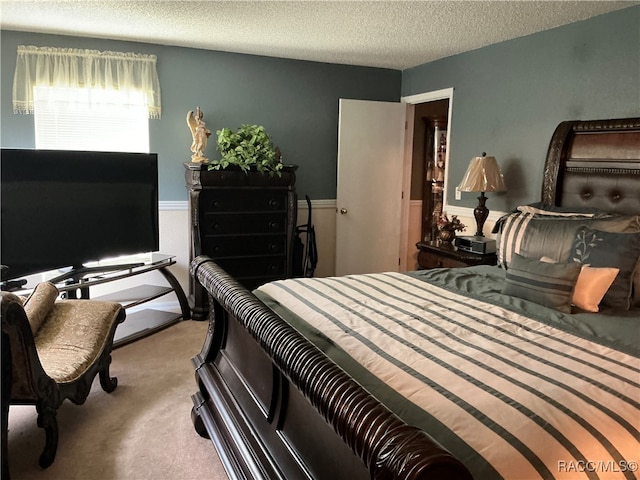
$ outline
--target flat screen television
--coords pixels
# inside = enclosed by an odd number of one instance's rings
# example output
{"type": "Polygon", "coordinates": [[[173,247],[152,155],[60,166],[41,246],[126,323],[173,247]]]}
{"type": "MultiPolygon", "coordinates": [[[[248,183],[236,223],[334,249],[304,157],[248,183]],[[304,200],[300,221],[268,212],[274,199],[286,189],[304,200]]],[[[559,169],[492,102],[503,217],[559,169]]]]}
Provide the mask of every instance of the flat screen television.
{"type": "Polygon", "coordinates": [[[114,257],[152,252],[159,250],[158,197],[158,175],[157,154],[13,149],[1,149],[0,154],[0,262],[3,266],[2,281],[14,279],[37,273],[68,267],[81,268],[83,264],[114,257]]]}

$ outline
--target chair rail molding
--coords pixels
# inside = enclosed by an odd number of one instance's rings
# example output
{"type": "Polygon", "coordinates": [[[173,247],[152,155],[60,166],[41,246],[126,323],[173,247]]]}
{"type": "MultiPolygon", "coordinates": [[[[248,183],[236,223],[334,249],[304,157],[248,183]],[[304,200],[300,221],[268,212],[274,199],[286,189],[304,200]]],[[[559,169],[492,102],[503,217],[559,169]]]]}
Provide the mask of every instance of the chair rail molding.
{"type": "Polygon", "coordinates": [[[188,200],[182,201],[159,201],[159,211],[188,211],[188,200]]]}
{"type": "MultiPolygon", "coordinates": [[[[188,200],[182,201],[159,201],[159,211],[188,211],[188,200]]],[[[335,209],[337,204],[336,199],[318,199],[316,200],[311,200],[313,210],[314,209],[335,209]]],[[[302,199],[303,200],[298,199],[298,209],[306,209],[307,205],[306,200],[302,199]]]]}

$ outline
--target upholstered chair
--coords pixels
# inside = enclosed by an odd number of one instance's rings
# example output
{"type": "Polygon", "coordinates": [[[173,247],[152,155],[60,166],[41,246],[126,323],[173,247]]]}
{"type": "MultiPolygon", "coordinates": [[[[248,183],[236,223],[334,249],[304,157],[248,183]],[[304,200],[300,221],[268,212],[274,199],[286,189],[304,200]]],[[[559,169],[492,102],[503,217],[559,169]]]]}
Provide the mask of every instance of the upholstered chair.
{"type": "Polygon", "coordinates": [[[39,283],[28,298],[2,291],[1,311],[2,331],[2,436],[3,478],[8,478],[7,445],[8,411],[11,404],[34,404],[37,412],[37,425],[45,430],[46,440],[44,449],[39,460],[40,467],[45,468],[54,462],[58,441],[57,410],[66,398],[78,405],[85,403],[95,376],[99,374],[101,386],[107,392],[111,392],[117,387],[117,379],[109,376],[109,368],[114,335],[117,325],[125,320],[125,311],[119,303],[90,300],[60,300],[58,289],[52,283],[39,283]]]}

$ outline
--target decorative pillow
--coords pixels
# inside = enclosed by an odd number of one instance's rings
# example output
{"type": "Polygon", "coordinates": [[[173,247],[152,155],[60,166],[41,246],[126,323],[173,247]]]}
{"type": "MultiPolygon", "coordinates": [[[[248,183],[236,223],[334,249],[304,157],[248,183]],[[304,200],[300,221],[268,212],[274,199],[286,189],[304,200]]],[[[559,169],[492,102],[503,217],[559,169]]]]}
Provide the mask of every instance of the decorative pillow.
{"type": "Polygon", "coordinates": [[[581,267],[577,262],[565,264],[543,262],[535,259],[527,258],[517,254],[513,254],[511,264],[505,275],[505,284],[502,291],[503,294],[519,297],[566,313],[571,313],[572,296],[581,267]]]}
{"type": "Polygon", "coordinates": [[[599,268],[583,265],[577,280],[572,299],[573,304],[583,310],[590,312],[598,312],[600,303],[619,273],[619,268],[599,268]]]}
{"type": "Polygon", "coordinates": [[[609,213],[603,210],[597,208],[576,206],[569,207],[553,205],[547,205],[542,202],[536,202],[526,205],[517,207],[517,210],[522,212],[529,211],[529,213],[538,213],[550,215],[566,214],[567,215],[575,215],[592,216],[596,214],[603,215],[608,215],[609,213]],[[537,212],[532,211],[537,209],[537,212]]]}
{"type": "MultiPolygon", "coordinates": [[[[591,312],[599,312],[599,304],[619,272],[619,268],[598,268],[582,265],[581,270],[576,283],[572,299],[572,303],[583,310],[591,312]]],[[[550,263],[558,263],[549,257],[542,257],[539,261],[550,263]]]]}
{"type": "Polygon", "coordinates": [[[36,285],[34,290],[24,303],[23,306],[31,327],[32,333],[35,335],[52,308],[59,294],[58,289],[51,282],[44,282],[36,285]]]}
{"type": "Polygon", "coordinates": [[[529,258],[537,258],[548,256],[560,263],[568,263],[575,235],[578,229],[584,226],[597,230],[612,232],[640,232],[640,216],[604,215],[595,215],[591,217],[586,217],[581,213],[571,216],[545,215],[517,212],[506,215],[499,220],[499,234],[497,239],[498,265],[508,269],[512,255],[516,253],[529,258]]]}
{"type": "Polygon", "coordinates": [[[602,304],[618,309],[628,310],[631,306],[632,284],[640,255],[640,233],[620,233],[608,232],[581,227],[576,234],[571,254],[572,260],[594,267],[601,267],[618,268],[620,271],[602,300],[602,304]]]}
{"type": "Polygon", "coordinates": [[[572,216],[593,217],[597,212],[586,212],[564,211],[561,209],[547,210],[531,205],[517,207],[517,211],[522,213],[526,213],[542,215],[563,216],[568,217],[572,216]]]}
{"type": "MultiPolygon", "coordinates": [[[[616,268],[596,268],[583,265],[578,276],[576,287],[573,291],[573,297],[571,301],[575,306],[589,312],[599,312],[600,310],[598,306],[607,291],[617,276],[620,269],[616,268]]],[[[543,257],[539,261],[550,263],[557,263],[553,258],[543,257]]]]}

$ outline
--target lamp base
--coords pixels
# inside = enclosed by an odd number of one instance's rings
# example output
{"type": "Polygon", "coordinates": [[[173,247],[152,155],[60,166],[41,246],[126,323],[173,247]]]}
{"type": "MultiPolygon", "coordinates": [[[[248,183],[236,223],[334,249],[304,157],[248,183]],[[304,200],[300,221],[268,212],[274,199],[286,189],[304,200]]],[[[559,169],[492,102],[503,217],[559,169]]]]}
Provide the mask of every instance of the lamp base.
{"type": "Polygon", "coordinates": [[[483,231],[483,227],[485,222],[488,217],[489,211],[485,205],[487,198],[482,191],[479,197],[477,197],[479,205],[475,207],[474,211],[474,215],[476,222],[477,226],[477,230],[474,236],[484,237],[483,231]]]}

